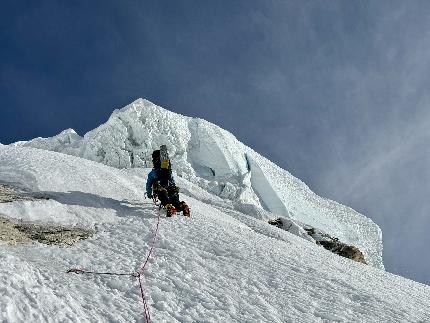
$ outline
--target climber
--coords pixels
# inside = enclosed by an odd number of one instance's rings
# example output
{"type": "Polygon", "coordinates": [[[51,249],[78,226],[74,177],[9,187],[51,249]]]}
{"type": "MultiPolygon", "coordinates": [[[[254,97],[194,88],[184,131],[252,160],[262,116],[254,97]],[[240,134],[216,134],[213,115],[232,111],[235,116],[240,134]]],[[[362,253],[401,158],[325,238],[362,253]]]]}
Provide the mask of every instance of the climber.
{"type": "Polygon", "coordinates": [[[146,193],[149,198],[157,197],[160,201],[160,206],[165,207],[167,217],[170,217],[178,211],[182,211],[184,216],[190,216],[190,211],[188,205],[183,201],[179,201],[179,189],[176,185],[172,174],[171,165],[167,152],[166,146],[162,145],[159,150],[156,150],[152,153],[153,169],[148,175],[146,186],[146,193]]]}

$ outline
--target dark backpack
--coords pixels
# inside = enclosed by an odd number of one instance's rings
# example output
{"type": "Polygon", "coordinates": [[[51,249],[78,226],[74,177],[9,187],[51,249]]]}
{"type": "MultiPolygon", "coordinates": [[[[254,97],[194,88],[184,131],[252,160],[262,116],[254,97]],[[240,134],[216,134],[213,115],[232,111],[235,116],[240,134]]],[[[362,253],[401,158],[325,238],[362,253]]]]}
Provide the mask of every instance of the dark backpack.
{"type": "Polygon", "coordinates": [[[160,185],[166,188],[170,185],[170,179],[172,176],[171,163],[168,154],[166,146],[162,145],[159,150],[153,151],[152,156],[153,167],[157,172],[158,178],[160,185]]]}
{"type": "Polygon", "coordinates": [[[161,150],[154,150],[152,154],[152,158],[153,168],[155,169],[159,169],[161,168],[160,151],[161,150]]]}

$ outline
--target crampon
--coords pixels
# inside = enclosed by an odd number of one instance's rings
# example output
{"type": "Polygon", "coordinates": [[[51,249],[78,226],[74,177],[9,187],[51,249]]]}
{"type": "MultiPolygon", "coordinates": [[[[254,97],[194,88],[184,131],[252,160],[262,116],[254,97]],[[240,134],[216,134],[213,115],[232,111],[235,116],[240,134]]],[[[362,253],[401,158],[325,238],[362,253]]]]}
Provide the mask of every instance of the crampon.
{"type": "Polygon", "coordinates": [[[186,203],[184,202],[183,202],[181,207],[182,207],[183,216],[190,217],[190,209],[186,203]]]}
{"type": "Polygon", "coordinates": [[[170,217],[175,214],[176,214],[176,208],[171,204],[166,204],[164,207],[166,211],[166,217],[170,217]]]}

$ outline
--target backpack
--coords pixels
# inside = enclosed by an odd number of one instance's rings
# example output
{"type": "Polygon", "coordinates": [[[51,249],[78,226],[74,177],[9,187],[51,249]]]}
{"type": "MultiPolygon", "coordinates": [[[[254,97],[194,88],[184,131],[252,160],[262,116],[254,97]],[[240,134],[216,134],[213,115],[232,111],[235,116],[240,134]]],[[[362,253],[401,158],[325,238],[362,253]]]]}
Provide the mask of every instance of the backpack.
{"type": "Polygon", "coordinates": [[[161,168],[160,151],[161,150],[154,150],[152,154],[152,158],[153,168],[155,169],[159,169],[161,168]]]}
{"type": "Polygon", "coordinates": [[[157,150],[153,151],[152,156],[153,168],[158,171],[157,172],[161,186],[166,187],[168,187],[170,183],[170,179],[172,175],[171,164],[168,154],[166,145],[162,145],[159,150],[157,150]]]}

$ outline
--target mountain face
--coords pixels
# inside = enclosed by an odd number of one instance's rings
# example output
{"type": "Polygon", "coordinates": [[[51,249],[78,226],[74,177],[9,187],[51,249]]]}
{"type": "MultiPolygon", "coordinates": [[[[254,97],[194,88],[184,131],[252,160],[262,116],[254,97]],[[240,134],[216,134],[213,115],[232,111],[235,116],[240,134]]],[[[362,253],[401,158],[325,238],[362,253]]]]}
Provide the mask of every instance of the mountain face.
{"type": "MultiPolygon", "coordinates": [[[[167,146],[176,175],[196,185],[210,194],[219,197],[221,202],[228,200],[236,211],[245,213],[255,218],[269,220],[278,217],[294,223],[300,223],[299,227],[310,226],[338,239],[344,243],[357,247],[363,252],[366,263],[380,269],[384,268],[382,258],[382,238],[380,229],[374,222],[350,208],[316,195],[304,183],[239,141],[230,133],[211,123],[201,119],[186,117],[166,110],[146,100],[139,99],[119,110],[115,110],[107,122],[81,137],[71,129],[66,130],[52,138],[39,138],[26,142],[18,142],[13,146],[38,148],[76,156],[121,169],[152,168],[151,153],[163,144],[167,146]]],[[[298,227],[296,234],[310,240],[305,232],[298,227]]],[[[192,191],[185,191],[186,194],[193,195],[192,191]]]]}
{"type": "MultiPolygon", "coordinates": [[[[154,252],[144,273],[144,288],[153,322],[268,322],[426,322],[430,314],[430,287],[391,274],[338,256],[313,243],[260,220],[268,212],[248,205],[238,212],[234,201],[217,197],[184,178],[177,177],[177,184],[185,191],[180,196],[191,206],[192,218],[177,216],[166,218],[161,214],[154,252]]],[[[0,318],[2,322],[144,322],[139,284],[134,277],[67,273],[71,268],[99,272],[130,273],[140,269],[151,246],[157,224],[157,207],[142,194],[149,168],[119,169],[77,157],[33,148],[1,146],[0,151],[0,185],[8,187],[5,194],[10,202],[0,203],[0,318]],[[3,239],[2,224],[5,217],[10,225],[22,233],[23,227],[35,225],[44,228],[33,242],[8,245],[3,239]],[[57,230],[55,239],[48,237],[53,228],[69,228],[72,233],[79,228],[93,235],[70,246],[53,243],[61,239],[57,230]]],[[[15,242],[26,239],[28,234],[14,237],[15,242]]]]}
{"type": "Polygon", "coordinates": [[[0,147],[0,322],[144,322],[140,284],[134,274],[147,264],[142,273],[143,288],[152,322],[268,322],[427,322],[430,315],[430,287],[386,272],[382,270],[380,230],[373,222],[349,208],[317,196],[302,182],[236,140],[233,135],[205,121],[179,116],[142,99],[114,113],[106,123],[82,137],[69,129],[52,138],[42,138],[0,147]],[[168,144],[175,169],[176,184],[181,188],[180,198],[191,206],[191,218],[178,214],[169,218],[144,194],[146,179],[151,169],[150,154],[162,144],[168,144]],[[340,242],[359,247],[364,253],[364,261],[358,252],[347,259],[332,253],[356,253],[354,247],[347,248],[340,242]],[[78,274],[82,270],[120,275],[78,274]],[[147,255],[153,246],[153,252],[146,263],[147,255]]]}

